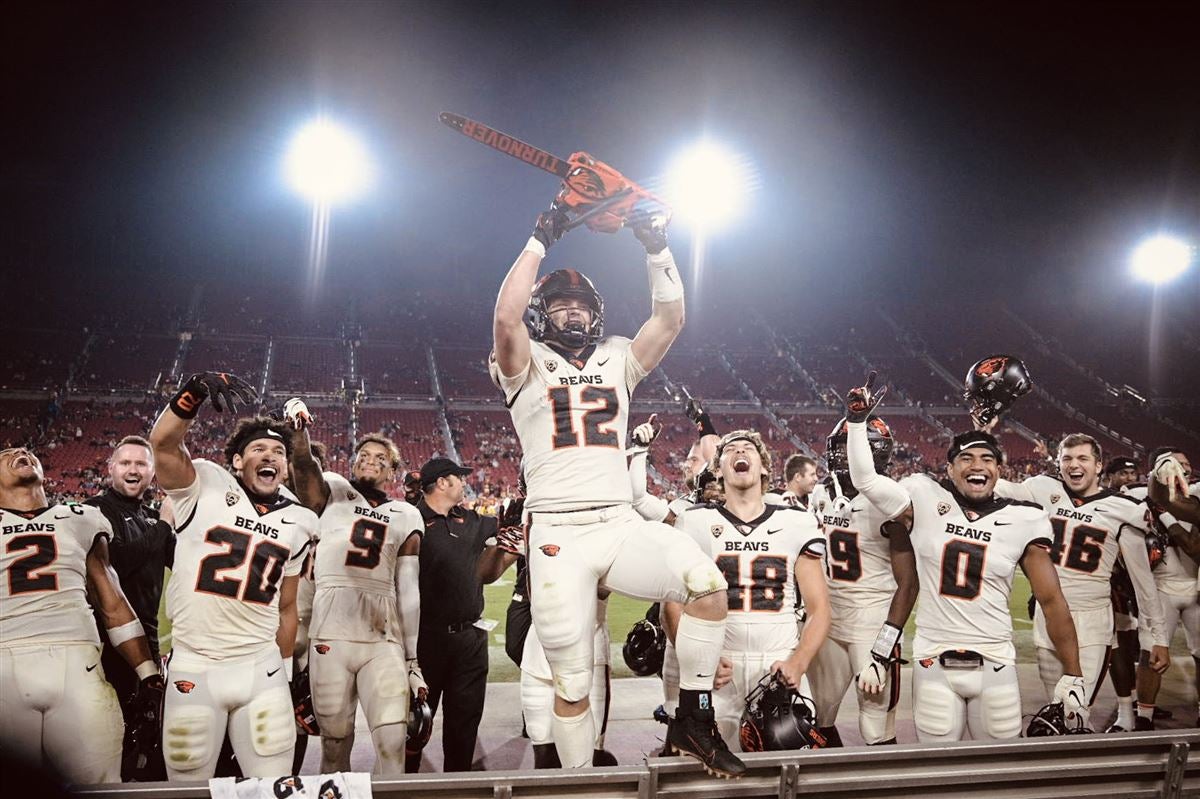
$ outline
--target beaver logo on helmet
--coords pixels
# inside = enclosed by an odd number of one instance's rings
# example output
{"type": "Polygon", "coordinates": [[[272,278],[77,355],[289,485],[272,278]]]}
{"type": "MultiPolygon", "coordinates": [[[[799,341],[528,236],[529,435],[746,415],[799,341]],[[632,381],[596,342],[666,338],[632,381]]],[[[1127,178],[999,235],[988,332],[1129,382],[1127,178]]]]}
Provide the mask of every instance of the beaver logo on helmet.
{"type": "Polygon", "coordinates": [[[1008,360],[1008,356],[997,356],[984,359],[977,364],[974,370],[975,374],[980,377],[987,377],[997,373],[1005,366],[1008,360]]]}
{"type": "Polygon", "coordinates": [[[560,269],[546,275],[539,280],[531,293],[524,320],[532,340],[556,343],[568,349],[579,349],[598,342],[603,337],[604,312],[604,302],[591,281],[584,274],[572,269],[560,269]],[[569,323],[566,328],[559,328],[550,319],[549,306],[551,301],[560,298],[571,298],[585,301],[591,312],[591,324],[569,323]]]}
{"type": "Polygon", "coordinates": [[[969,402],[972,416],[981,424],[987,424],[1008,410],[1017,399],[1031,391],[1033,384],[1025,364],[1018,358],[1007,355],[997,355],[981,359],[971,367],[964,382],[963,398],[969,402]]]}

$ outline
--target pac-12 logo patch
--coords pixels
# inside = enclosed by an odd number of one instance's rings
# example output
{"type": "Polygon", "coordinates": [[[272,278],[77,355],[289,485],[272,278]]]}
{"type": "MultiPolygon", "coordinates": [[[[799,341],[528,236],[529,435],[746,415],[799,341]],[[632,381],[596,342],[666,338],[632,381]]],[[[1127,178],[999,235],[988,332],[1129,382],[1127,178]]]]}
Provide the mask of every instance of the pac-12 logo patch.
{"type": "Polygon", "coordinates": [[[180,693],[187,694],[191,692],[195,687],[195,683],[185,680],[174,681],[174,685],[180,693]]]}
{"type": "Polygon", "coordinates": [[[946,502],[942,501],[937,504],[937,511],[939,514],[944,516],[950,512],[951,508],[950,504],[946,502]]]}
{"type": "Polygon", "coordinates": [[[1062,498],[1061,494],[1052,494],[1050,497],[1051,504],[1057,504],[1062,498]]]}
{"type": "Polygon", "coordinates": [[[545,367],[548,372],[554,372],[557,367],[557,362],[553,360],[547,359],[544,363],[545,367]]]}
{"type": "Polygon", "coordinates": [[[231,507],[238,503],[238,497],[236,492],[230,491],[226,493],[225,498],[226,504],[231,507]]]}
{"type": "Polygon", "coordinates": [[[714,538],[719,538],[722,533],[724,529],[724,525],[720,524],[710,526],[710,532],[714,538]]]}
{"type": "Polygon", "coordinates": [[[546,544],[539,547],[541,552],[548,557],[554,557],[560,552],[560,546],[553,544],[546,544]]]}

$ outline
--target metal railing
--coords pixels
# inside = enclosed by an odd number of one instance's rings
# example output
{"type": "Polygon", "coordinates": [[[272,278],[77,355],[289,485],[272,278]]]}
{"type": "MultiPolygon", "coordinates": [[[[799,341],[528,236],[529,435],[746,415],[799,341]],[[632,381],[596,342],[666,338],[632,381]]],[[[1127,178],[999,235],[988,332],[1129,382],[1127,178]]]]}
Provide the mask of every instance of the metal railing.
{"type": "MultiPolygon", "coordinates": [[[[1200,730],[1188,730],[942,744],[929,744],[746,755],[748,774],[739,780],[720,780],[707,776],[695,762],[681,758],[653,758],[645,765],[579,770],[505,771],[413,775],[399,780],[373,780],[374,799],[433,797],[437,799],[510,799],[514,797],[549,797],[643,799],[682,797],[696,799],[809,796],[830,799],[898,798],[907,796],[1036,799],[1064,797],[1161,797],[1165,799],[1200,795],[1200,758],[1189,759],[1190,748],[1200,745],[1200,730]]],[[[139,799],[200,799],[209,795],[205,784],[147,783],[91,787],[78,794],[96,799],[135,797],[139,799]]]]}

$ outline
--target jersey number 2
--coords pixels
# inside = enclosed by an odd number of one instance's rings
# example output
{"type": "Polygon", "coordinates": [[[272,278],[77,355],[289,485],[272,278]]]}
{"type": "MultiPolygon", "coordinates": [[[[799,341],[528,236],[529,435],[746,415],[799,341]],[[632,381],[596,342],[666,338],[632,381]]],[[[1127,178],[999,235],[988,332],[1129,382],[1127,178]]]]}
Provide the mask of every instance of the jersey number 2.
{"type": "Polygon", "coordinates": [[[57,548],[55,538],[49,535],[25,535],[9,540],[6,545],[6,552],[10,553],[31,548],[36,548],[34,552],[17,559],[9,565],[8,570],[10,595],[58,590],[57,576],[53,573],[36,575],[35,571],[50,566],[57,558],[57,548]]]}
{"type": "Polygon", "coordinates": [[[581,404],[598,404],[584,411],[582,418],[584,433],[582,443],[573,423],[570,386],[555,386],[548,389],[548,395],[552,405],[554,416],[553,448],[557,449],[581,446],[600,446],[619,447],[616,431],[601,429],[603,425],[610,423],[616,418],[619,409],[617,391],[612,387],[584,386],[577,401],[581,404]]]}
{"type": "Polygon", "coordinates": [[[275,596],[290,551],[270,541],[260,541],[254,548],[250,560],[249,574],[245,582],[234,577],[220,577],[217,573],[238,568],[244,564],[250,551],[252,535],[225,527],[217,526],[208,531],[205,538],[207,542],[227,547],[226,551],[207,556],[201,561],[196,590],[232,598],[240,597],[243,601],[261,604],[269,604],[275,596]]]}

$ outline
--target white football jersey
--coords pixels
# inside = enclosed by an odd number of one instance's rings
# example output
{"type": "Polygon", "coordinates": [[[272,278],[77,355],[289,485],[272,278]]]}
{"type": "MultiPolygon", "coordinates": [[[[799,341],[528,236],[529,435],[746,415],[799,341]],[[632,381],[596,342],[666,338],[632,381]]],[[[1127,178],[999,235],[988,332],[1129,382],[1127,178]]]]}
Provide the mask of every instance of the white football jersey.
{"type": "Polygon", "coordinates": [[[1064,596],[1072,610],[1103,609],[1111,604],[1111,575],[1120,550],[1119,540],[1122,533],[1136,536],[1144,547],[1148,509],[1144,503],[1128,495],[1105,489],[1089,497],[1076,496],[1060,479],[1047,475],[1038,475],[1016,484],[1002,482],[997,485],[997,494],[1033,501],[1048,512],[1053,532],[1052,559],[1055,563],[1064,596]]]}
{"type": "Polygon", "coordinates": [[[254,503],[232,474],[209,460],[195,459],[196,480],[190,486],[165,492],[171,497],[178,521],[173,573],[167,589],[167,614],[172,622],[174,643],[209,658],[221,660],[253,655],[274,641],[279,624],[279,589],[283,578],[300,574],[309,543],[318,525],[314,513],[282,496],[271,508],[254,503]]]}
{"type": "Polygon", "coordinates": [[[28,514],[0,508],[0,538],[4,543],[0,563],[0,645],[9,646],[49,643],[100,643],[92,610],[87,600],[86,559],[97,537],[112,538],[111,525],[101,512],[93,506],[71,503],[54,505],[28,514]]]}
{"type": "Polygon", "coordinates": [[[1016,569],[1030,544],[1050,549],[1054,539],[1047,513],[1034,503],[997,498],[978,508],[961,505],[955,493],[926,475],[913,475],[901,482],[911,498],[914,518],[910,536],[916,559],[920,587],[913,654],[917,659],[935,657],[945,650],[962,649],[975,651],[996,663],[1015,664],[1015,650],[1012,640],[1012,620],[1008,602],[1016,569]]]}
{"type": "Polygon", "coordinates": [[[531,355],[529,365],[521,374],[510,377],[502,375],[494,362],[492,372],[503,392],[523,451],[523,466],[528,489],[525,506],[528,511],[566,510],[633,502],[625,456],[630,396],[646,373],[630,351],[631,339],[611,336],[582,351],[577,358],[543,342],[530,341],[531,355]]]}
{"type": "Polygon", "coordinates": [[[319,521],[319,542],[316,548],[314,575],[317,587],[314,599],[310,637],[314,639],[366,642],[384,641],[404,642],[397,597],[396,572],[399,550],[411,534],[423,534],[425,525],[418,510],[403,500],[389,500],[375,506],[344,477],[327,471],[324,476],[331,494],[319,521]]]}
{"type": "Polygon", "coordinates": [[[740,520],[718,503],[695,505],[683,514],[682,528],[712,557],[726,578],[729,615],[726,624],[726,649],[734,651],[775,651],[794,647],[797,634],[795,614],[798,599],[795,578],[796,563],[800,557],[822,558],[824,554],[825,541],[814,516],[809,512],[778,505],[766,505],[762,515],[748,523],[740,520]],[[765,633],[752,628],[766,624],[776,625],[777,633],[765,633]]]}
{"type": "MultiPolygon", "coordinates": [[[[864,608],[889,605],[897,587],[892,571],[889,544],[881,529],[888,519],[859,492],[852,499],[831,491],[826,482],[817,485],[810,497],[812,509],[821,525],[827,541],[826,572],[833,615],[833,628],[840,633],[851,633],[839,630],[839,618],[844,614],[864,608]]],[[[872,641],[878,629],[869,632],[872,641]]],[[[857,640],[843,636],[838,640],[857,640]]]]}

